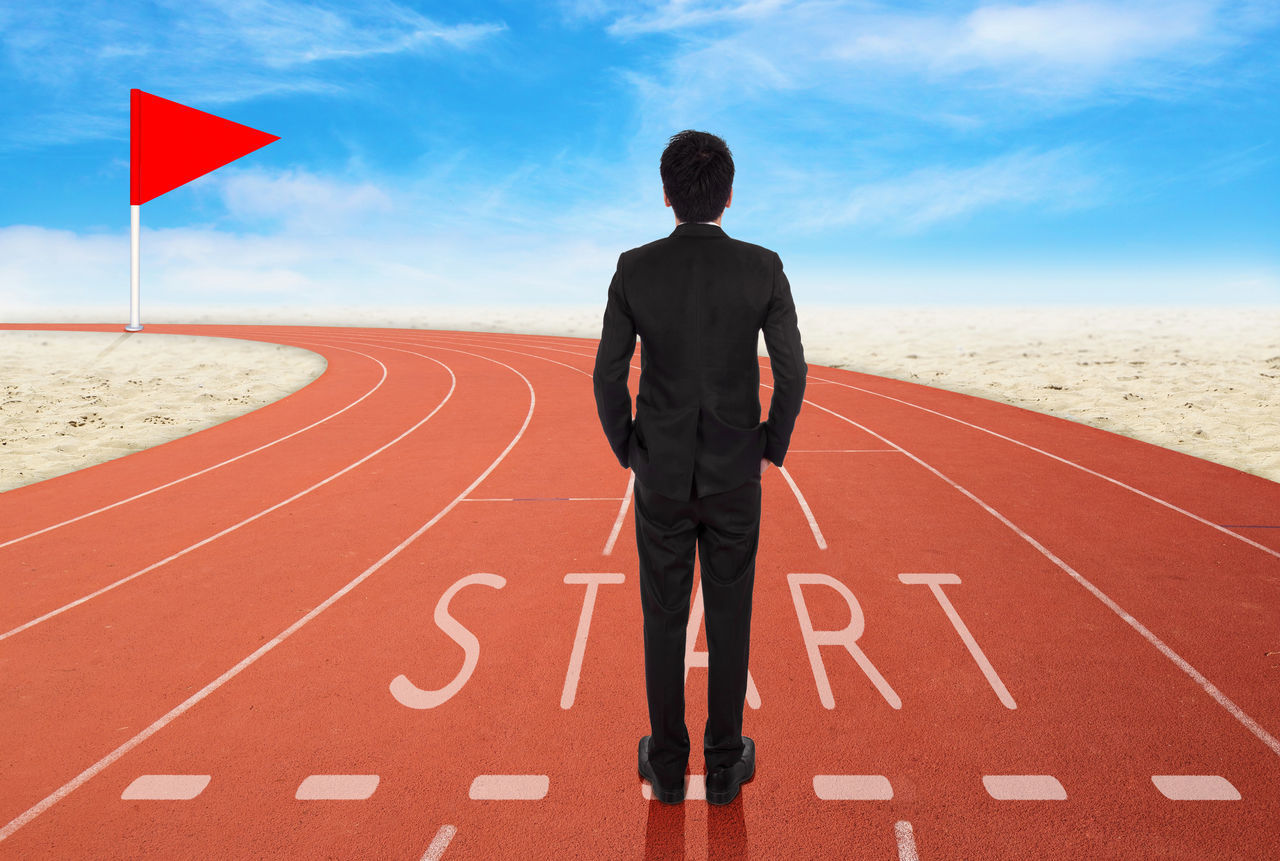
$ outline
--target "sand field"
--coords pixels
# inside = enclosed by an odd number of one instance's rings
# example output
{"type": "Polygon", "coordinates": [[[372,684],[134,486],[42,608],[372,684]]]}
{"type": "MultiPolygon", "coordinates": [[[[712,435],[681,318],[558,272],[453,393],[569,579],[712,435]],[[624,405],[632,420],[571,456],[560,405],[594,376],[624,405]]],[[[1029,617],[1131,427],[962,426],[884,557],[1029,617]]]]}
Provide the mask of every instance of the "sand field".
{"type": "MultiPolygon", "coordinates": [[[[937,386],[1063,417],[1280,481],[1280,308],[977,308],[801,307],[798,315],[807,361],[937,386]]],[[[35,482],[171,440],[261,407],[308,384],[324,371],[324,358],[307,350],[235,339],[153,334],[0,331],[0,491],[35,482]]],[[[319,314],[242,311],[198,316],[174,312],[154,322],[282,323],[403,327],[550,334],[599,338],[603,307],[349,311],[319,314]]]]}

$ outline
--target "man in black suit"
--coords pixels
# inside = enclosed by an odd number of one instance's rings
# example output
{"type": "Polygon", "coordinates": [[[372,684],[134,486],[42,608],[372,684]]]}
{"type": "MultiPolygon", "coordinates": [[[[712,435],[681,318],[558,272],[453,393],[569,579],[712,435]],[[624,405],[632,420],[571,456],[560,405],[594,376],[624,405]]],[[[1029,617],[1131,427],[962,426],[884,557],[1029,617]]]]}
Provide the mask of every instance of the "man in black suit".
{"type": "Polygon", "coordinates": [[[761,508],[761,477],[769,462],[782,465],[803,400],[807,373],[792,295],[778,255],[769,249],[728,237],[719,223],[732,198],[733,160],[725,141],[714,135],[688,130],[673,135],[659,162],[666,206],[673,207],[677,226],[669,236],[621,253],[610,287],[593,377],[595,399],[605,436],[620,464],[635,471],[635,517],[644,626],[646,685],[651,732],[639,745],[639,773],[651,782],[654,797],[671,804],[682,801],[690,744],[684,717],[685,655],[695,549],[700,557],[708,648],[708,718],[703,737],[707,801],[727,805],[755,772],[754,742],[741,734],[748,665],[751,607],[761,508]],[[775,382],[767,421],[760,423],[758,333],[763,330],[775,382]],[[634,421],[628,379],[638,333],[641,343],[641,369],[634,421]]]}

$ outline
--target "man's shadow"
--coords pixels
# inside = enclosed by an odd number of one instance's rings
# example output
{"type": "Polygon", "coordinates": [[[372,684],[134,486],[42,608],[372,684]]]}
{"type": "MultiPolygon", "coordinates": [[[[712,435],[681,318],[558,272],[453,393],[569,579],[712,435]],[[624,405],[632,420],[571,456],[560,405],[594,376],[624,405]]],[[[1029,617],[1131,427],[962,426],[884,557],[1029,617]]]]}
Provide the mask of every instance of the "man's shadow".
{"type": "Polygon", "coordinates": [[[741,792],[729,805],[713,805],[700,801],[687,801],[676,805],[666,804],[654,798],[649,801],[644,858],[648,861],[685,858],[685,807],[689,804],[704,804],[707,811],[707,827],[706,840],[709,859],[743,859],[747,857],[748,844],[743,811],[743,795],[741,792]]]}

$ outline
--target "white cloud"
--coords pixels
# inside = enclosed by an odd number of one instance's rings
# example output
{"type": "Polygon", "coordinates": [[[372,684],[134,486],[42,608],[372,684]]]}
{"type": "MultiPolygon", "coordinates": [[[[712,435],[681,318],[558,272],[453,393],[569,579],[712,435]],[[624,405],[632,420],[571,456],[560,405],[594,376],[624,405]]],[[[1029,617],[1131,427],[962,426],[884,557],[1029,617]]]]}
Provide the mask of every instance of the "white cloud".
{"type": "Polygon", "coordinates": [[[1155,256],[1121,261],[1082,259],[1077,255],[1046,257],[1031,265],[1019,262],[961,262],[950,260],[902,260],[889,264],[863,263],[851,268],[846,261],[833,264],[792,261],[787,264],[803,327],[805,308],[825,305],[978,306],[1024,306],[1066,305],[1171,307],[1182,305],[1275,307],[1280,301],[1280,268],[1273,263],[1219,257],[1191,256],[1174,260],[1165,252],[1155,256]]]}
{"type": "Polygon", "coordinates": [[[178,35],[235,51],[272,68],[286,68],[330,59],[405,52],[439,41],[462,49],[489,35],[505,29],[504,23],[443,25],[406,6],[384,0],[372,0],[357,5],[339,6],[293,0],[233,0],[206,7],[184,0],[168,0],[163,5],[174,14],[178,35]]]}
{"type": "Polygon", "coordinates": [[[170,0],[153,4],[118,3],[113,0],[85,2],[15,4],[0,21],[0,49],[7,60],[11,85],[46,93],[39,105],[58,105],[55,111],[20,113],[29,100],[10,99],[0,107],[0,150],[120,136],[126,127],[128,89],[149,80],[170,99],[216,105],[279,93],[341,93],[354,85],[350,73],[327,62],[410,52],[473,51],[507,26],[502,21],[445,24],[392,0],[375,0],[351,6],[295,0],[228,0],[219,3],[170,0]],[[62,121],[70,116],[82,117],[82,123],[62,121]]]}
{"type": "MultiPolygon", "coordinates": [[[[237,235],[205,229],[143,230],[141,307],[144,321],[154,319],[148,308],[216,315],[220,309],[283,309],[319,313],[338,308],[562,307],[571,304],[603,311],[606,290],[621,244],[607,239],[455,233],[354,238],[338,242],[322,237],[237,235]]],[[[1034,265],[905,260],[891,264],[826,262],[788,256],[786,265],[799,308],[830,304],[1015,305],[1064,304],[1273,304],[1280,300],[1280,272],[1275,265],[1238,259],[1171,259],[1166,252],[1158,258],[1118,262],[1046,259],[1034,265]]],[[[88,309],[116,308],[124,321],[129,303],[127,234],[87,235],[23,226],[0,228],[0,323],[23,321],[34,308],[50,319],[67,319],[88,309]]]]}
{"type": "Polygon", "coordinates": [[[1080,3],[1059,1],[1024,6],[994,5],[980,7],[965,18],[955,56],[970,56],[994,63],[1031,57],[1048,62],[1092,67],[1105,66],[1158,54],[1207,34],[1212,21],[1213,4],[1163,1],[1157,4],[1080,3]]]}
{"type": "Polygon", "coordinates": [[[123,114],[103,115],[89,112],[69,110],[56,110],[38,113],[10,123],[0,135],[0,152],[28,149],[38,149],[53,145],[62,145],[81,140],[127,136],[129,128],[127,116],[123,114]]]}
{"type": "Polygon", "coordinates": [[[1212,59],[1221,37],[1215,15],[1217,3],[1206,0],[1169,0],[1165,2],[1076,2],[1057,0],[1029,5],[984,5],[963,16],[913,16],[898,14],[878,16],[853,37],[831,41],[830,56],[854,64],[874,64],[937,78],[968,79],[976,85],[1057,97],[1082,96],[1098,91],[1158,88],[1172,70],[1212,59]]]}
{"type": "MultiPolygon", "coordinates": [[[[614,35],[627,35],[678,30],[724,22],[744,21],[769,17],[785,9],[791,0],[748,0],[744,2],[727,2],[699,3],[686,0],[669,0],[652,11],[648,16],[631,14],[624,15],[608,26],[607,31],[614,35]]],[[[629,10],[644,4],[628,3],[620,7],[629,10]]]]}
{"type": "Polygon", "coordinates": [[[1236,182],[1259,171],[1275,163],[1280,156],[1275,145],[1268,141],[1255,145],[1223,152],[1200,165],[1197,171],[1209,184],[1223,184],[1236,182]]]}
{"type": "Polygon", "coordinates": [[[892,232],[913,232],[943,221],[958,219],[984,209],[1035,205],[1043,209],[1062,210],[1095,204],[1103,192],[1097,177],[1086,167],[1076,148],[1064,147],[1044,152],[1016,151],[967,167],[934,166],[918,169],[900,177],[860,184],[846,194],[828,191],[825,206],[806,219],[802,213],[813,205],[805,205],[793,220],[799,228],[818,228],[854,224],[886,225],[892,232]]]}
{"type": "Polygon", "coordinates": [[[362,216],[390,212],[394,209],[390,196],[372,181],[346,182],[321,177],[305,170],[295,169],[278,172],[256,169],[227,172],[218,176],[215,182],[231,217],[244,220],[269,219],[292,229],[316,233],[350,228],[362,216]]]}
{"type": "Polygon", "coordinates": [[[75,301],[87,285],[113,280],[127,291],[129,275],[128,238],[110,235],[88,235],[33,226],[18,225],[0,228],[0,319],[7,318],[6,309],[23,305],[54,305],[75,301]]]}
{"type": "MultiPolygon", "coordinates": [[[[231,303],[248,306],[443,305],[602,303],[622,243],[570,235],[507,233],[463,227],[437,232],[401,230],[386,234],[329,236],[316,233],[239,234],[207,228],[148,228],[144,225],[140,242],[142,302],[198,307],[231,303]]],[[[96,307],[119,300],[127,308],[129,288],[129,244],[127,232],[89,235],[29,226],[0,227],[0,321],[14,319],[15,309],[27,307],[96,307]]]]}
{"type": "Polygon", "coordinates": [[[852,105],[949,125],[1025,119],[1027,111],[1055,112],[1092,99],[1158,95],[1192,86],[1213,87],[1211,75],[1189,82],[1188,71],[1208,68],[1276,22],[1280,11],[1212,0],[1050,0],[1027,4],[935,5],[914,9],[891,3],[837,3],[826,0],[791,2],[700,3],[672,1],[637,13],[633,3],[621,4],[608,32],[623,39],[658,32],[676,40],[664,68],[652,72],[633,70],[627,74],[657,126],[677,124],[681,117],[725,115],[766,95],[798,92],[839,105],[852,105]]]}
{"type": "MultiPolygon", "coordinates": [[[[460,162],[414,180],[328,177],[304,171],[226,170],[193,182],[201,196],[225,203],[228,213],[213,226],[151,229],[144,210],[142,244],[142,307],[182,307],[332,308],[338,306],[601,305],[619,252],[671,231],[670,211],[661,208],[656,170],[615,175],[597,192],[562,210],[548,210],[535,188],[508,197],[508,192],[535,178],[527,165],[517,166],[500,180],[465,175],[460,162]],[[236,232],[249,226],[268,233],[236,232]]],[[[941,163],[902,174],[856,182],[802,166],[781,169],[765,219],[771,233],[813,234],[815,228],[872,227],[891,233],[911,233],[994,208],[1058,209],[1092,205],[1105,192],[1086,152],[1071,146],[1044,151],[1020,150],[970,164],[941,163]]],[[[27,226],[0,227],[0,319],[20,319],[19,308],[128,306],[128,232],[85,234],[27,226]]],[[[828,271],[801,257],[787,257],[798,301],[880,301],[877,292],[973,302],[989,273],[964,268],[921,274],[904,264],[850,280],[848,262],[828,271]]],[[[1274,273],[1242,273],[1238,262],[1221,268],[1221,277],[1237,281],[1222,296],[1274,291],[1274,273]]],[[[1038,299],[1036,277],[1031,272],[990,282],[996,288],[1038,299]]],[[[1158,281],[1174,266],[1162,263],[1110,279],[1124,296],[1123,282],[1158,281]]],[[[744,196],[733,213],[730,234],[751,240],[751,201],[744,196]]],[[[1215,297],[1202,273],[1178,281],[1183,296],[1215,297]]],[[[1065,274],[1051,285],[1039,274],[1046,295],[1070,295],[1065,274]]],[[[552,164],[535,179],[554,188],[566,180],[552,164]]],[[[1102,283],[1084,272],[1080,283],[1102,283]]]]}

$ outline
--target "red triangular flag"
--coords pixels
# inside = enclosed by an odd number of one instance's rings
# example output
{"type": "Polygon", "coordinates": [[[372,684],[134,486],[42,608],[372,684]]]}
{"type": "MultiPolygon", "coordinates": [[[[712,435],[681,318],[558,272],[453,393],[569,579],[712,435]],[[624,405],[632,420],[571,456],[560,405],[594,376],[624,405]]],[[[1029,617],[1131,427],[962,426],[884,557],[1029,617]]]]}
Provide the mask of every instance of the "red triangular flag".
{"type": "Polygon", "coordinates": [[[279,139],[278,137],[136,89],[131,89],[131,144],[130,205],[139,205],[279,139]]]}

